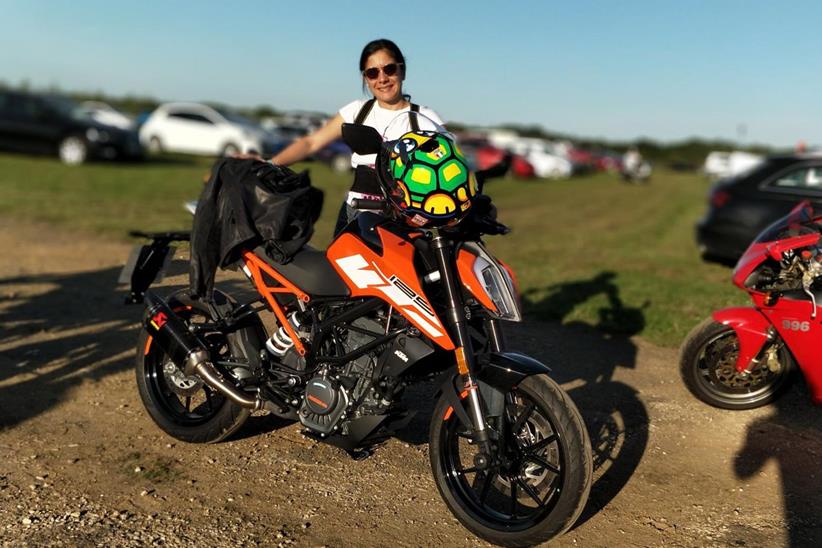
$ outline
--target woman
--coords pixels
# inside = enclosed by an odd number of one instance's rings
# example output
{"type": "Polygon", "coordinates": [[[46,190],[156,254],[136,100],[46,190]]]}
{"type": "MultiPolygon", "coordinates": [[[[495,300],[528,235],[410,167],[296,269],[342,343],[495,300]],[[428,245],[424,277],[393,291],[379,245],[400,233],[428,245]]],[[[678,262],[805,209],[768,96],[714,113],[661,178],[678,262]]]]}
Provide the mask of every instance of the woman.
{"type": "MultiPolygon", "coordinates": [[[[359,66],[364,85],[374,97],[370,100],[356,100],[346,105],[320,129],[295,141],[272,158],[273,164],[288,165],[307,158],[342,136],[342,123],[359,123],[373,127],[382,135],[388,126],[401,112],[413,110],[442,125],[440,117],[432,110],[412,104],[408,95],[403,94],[402,86],[406,75],[406,64],[403,54],[395,43],[385,38],[369,42],[364,48],[360,57],[359,66]]],[[[358,213],[349,205],[354,198],[381,198],[382,194],[374,171],[375,155],[364,155],[352,154],[352,166],[355,170],[354,182],[340,213],[336,233],[358,213]]],[[[398,135],[386,135],[388,139],[398,138],[404,133],[414,128],[394,124],[391,129],[398,135]]]]}

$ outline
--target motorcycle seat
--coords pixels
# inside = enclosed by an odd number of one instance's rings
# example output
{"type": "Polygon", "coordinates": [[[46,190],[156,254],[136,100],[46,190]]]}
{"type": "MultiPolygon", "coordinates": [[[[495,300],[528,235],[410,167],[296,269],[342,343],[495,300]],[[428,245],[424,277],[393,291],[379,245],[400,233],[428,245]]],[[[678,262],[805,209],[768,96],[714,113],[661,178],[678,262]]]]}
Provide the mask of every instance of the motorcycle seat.
{"type": "Polygon", "coordinates": [[[306,245],[297,252],[289,263],[282,264],[271,259],[263,247],[256,247],[254,253],[291,282],[309,295],[326,297],[337,296],[348,296],[350,291],[327,258],[325,252],[306,245]]]}

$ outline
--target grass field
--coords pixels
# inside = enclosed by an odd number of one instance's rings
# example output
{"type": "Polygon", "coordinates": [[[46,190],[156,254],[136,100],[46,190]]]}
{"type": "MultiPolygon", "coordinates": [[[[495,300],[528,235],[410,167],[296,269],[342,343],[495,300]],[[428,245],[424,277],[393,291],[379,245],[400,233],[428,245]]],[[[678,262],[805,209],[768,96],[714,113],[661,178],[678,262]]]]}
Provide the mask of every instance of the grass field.
{"type": "MultiPolygon", "coordinates": [[[[559,182],[504,180],[491,181],[485,189],[498,206],[500,220],[514,229],[508,237],[488,237],[489,247],[516,270],[530,317],[566,322],[581,322],[615,334],[639,335],[656,344],[676,347],[694,324],[718,307],[745,302],[745,295],[731,286],[729,269],[700,261],[693,239],[693,225],[704,210],[707,182],[696,175],[659,171],[647,186],[624,185],[612,174],[597,174],[559,182]]],[[[69,168],[52,159],[0,154],[0,215],[42,221],[124,240],[129,229],[151,230],[186,229],[192,220],[180,205],[198,195],[210,161],[183,157],[131,165],[103,163],[69,168]]],[[[319,164],[308,164],[315,185],[326,191],[326,202],[314,244],[327,245],[341,198],[350,181],[319,164]]]]}

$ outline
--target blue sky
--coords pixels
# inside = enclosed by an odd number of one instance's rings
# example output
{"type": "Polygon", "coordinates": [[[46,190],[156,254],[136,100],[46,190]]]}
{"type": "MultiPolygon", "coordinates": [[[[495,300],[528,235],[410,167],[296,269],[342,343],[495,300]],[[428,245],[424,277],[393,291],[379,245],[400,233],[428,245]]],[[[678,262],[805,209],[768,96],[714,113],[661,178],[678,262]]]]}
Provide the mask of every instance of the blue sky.
{"type": "Polygon", "coordinates": [[[236,105],[268,104],[280,109],[298,108],[331,112],[362,94],[357,66],[360,49],[370,38],[389,37],[401,46],[409,63],[406,89],[416,102],[433,107],[444,119],[477,124],[516,122],[587,137],[631,139],[641,136],[674,141],[692,136],[717,137],[789,146],[800,140],[822,144],[822,126],[819,122],[822,74],[817,63],[822,49],[822,2],[688,1],[621,2],[581,1],[297,2],[88,1],[0,0],[0,79],[15,85],[24,79],[37,86],[58,85],[63,89],[145,94],[166,100],[214,100],[236,105]]]}

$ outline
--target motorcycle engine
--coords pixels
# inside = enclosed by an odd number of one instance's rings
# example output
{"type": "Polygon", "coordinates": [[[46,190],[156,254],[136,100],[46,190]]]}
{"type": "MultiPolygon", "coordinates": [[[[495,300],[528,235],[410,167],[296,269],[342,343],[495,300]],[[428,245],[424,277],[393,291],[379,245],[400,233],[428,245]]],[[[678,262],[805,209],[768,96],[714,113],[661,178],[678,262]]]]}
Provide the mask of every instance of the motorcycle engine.
{"type": "Polygon", "coordinates": [[[321,376],[316,376],[308,382],[305,392],[305,397],[299,413],[301,423],[312,430],[324,434],[330,434],[334,429],[349,403],[348,395],[344,388],[335,380],[321,376]]]}
{"type": "MultiPolygon", "coordinates": [[[[359,401],[364,404],[369,404],[373,382],[371,378],[376,364],[376,358],[382,350],[381,346],[370,353],[353,360],[335,370],[324,372],[308,381],[305,392],[305,396],[299,412],[300,421],[306,427],[321,434],[327,435],[339,429],[345,434],[344,425],[337,425],[344,414],[349,410],[348,416],[354,418],[361,414],[354,408],[359,401]]],[[[348,330],[343,346],[346,354],[372,341],[376,337],[356,331],[348,330]]],[[[374,319],[360,318],[351,323],[356,327],[379,334],[384,332],[384,327],[374,319]]]]}

